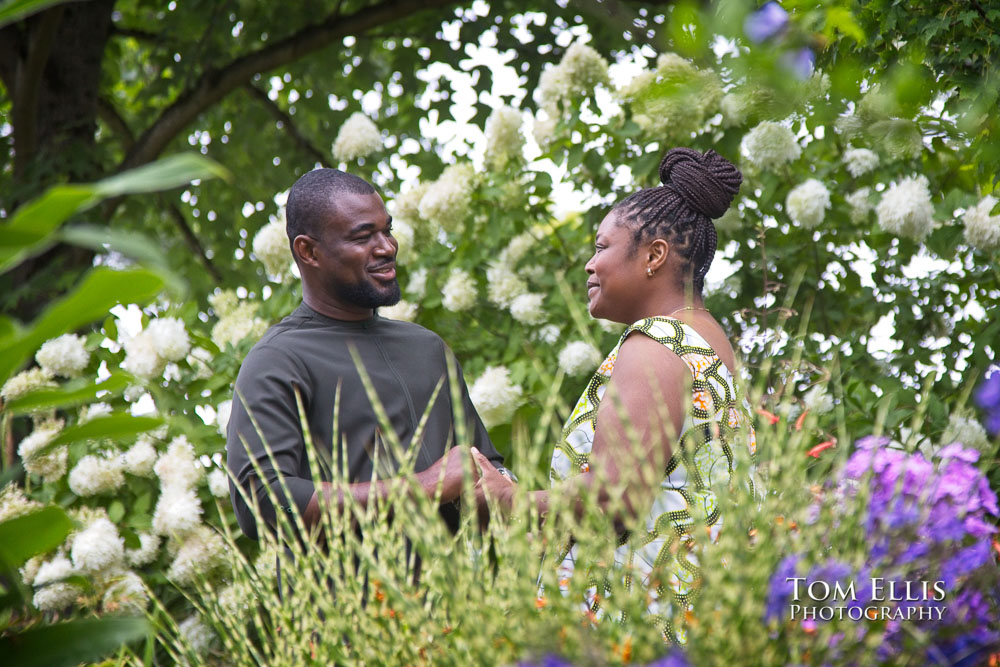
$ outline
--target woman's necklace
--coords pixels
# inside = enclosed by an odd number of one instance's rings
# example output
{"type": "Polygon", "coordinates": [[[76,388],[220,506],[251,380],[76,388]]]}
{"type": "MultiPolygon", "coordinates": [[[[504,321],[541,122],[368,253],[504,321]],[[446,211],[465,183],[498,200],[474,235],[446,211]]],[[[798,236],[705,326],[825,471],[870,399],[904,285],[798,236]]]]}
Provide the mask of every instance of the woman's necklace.
{"type": "Polygon", "coordinates": [[[684,311],[698,311],[711,312],[707,309],[702,307],[685,306],[676,309],[667,314],[667,318],[679,312],[684,311]]]}

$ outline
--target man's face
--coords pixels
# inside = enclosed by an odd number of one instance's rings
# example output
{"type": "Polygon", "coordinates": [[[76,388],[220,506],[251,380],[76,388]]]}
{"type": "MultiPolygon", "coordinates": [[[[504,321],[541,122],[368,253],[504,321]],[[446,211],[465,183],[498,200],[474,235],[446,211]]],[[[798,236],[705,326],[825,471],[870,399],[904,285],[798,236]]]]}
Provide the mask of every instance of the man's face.
{"type": "Polygon", "coordinates": [[[391,219],[380,196],[374,193],[365,195],[347,193],[338,197],[336,207],[330,211],[321,239],[317,239],[316,255],[323,289],[327,298],[348,310],[369,309],[396,304],[400,298],[400,288],[396,278],[395,261],[398,244],[391,234],[391,219]]]}

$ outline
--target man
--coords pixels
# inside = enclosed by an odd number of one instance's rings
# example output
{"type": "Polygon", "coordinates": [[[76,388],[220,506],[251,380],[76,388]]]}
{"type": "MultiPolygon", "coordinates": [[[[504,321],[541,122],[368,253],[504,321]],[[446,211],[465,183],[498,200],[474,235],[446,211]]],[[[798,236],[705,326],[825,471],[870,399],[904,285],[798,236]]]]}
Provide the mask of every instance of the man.
{"type": "MultiPolygon", "coordinates": [[[[470,443],[502,472],[502,461],[475,410],[459,369],[458,380],[459,411],[453,408],[446,361],[452,353],[437,335],[415,324],[380,318],[376,308],[396,304],[401,296],[394,263],[398,245],[391,233],[391,217],[372,185],[355,176],[333,169],[318,169],[304,175],[292,187],[286,205],[287,235],[301,275],[303,304],[267,332],[246,357],[239,373],[227,435],[227,465],[250,498],[257,498],[263,518],[272,526],[277,516],[264,487],[269,486],[280,501],[280,510],[290,512],[296,507],[308,528],[320,524],[322,502],[339,508],[346,499],[334,493],[326,481],[321,496],[313,483],[296,394],[300,396],[304,419],[320,457],[339,469],[346,464],[350,495],[363,506],[387,493],[386,484],[371,482],[375,449],[379,448],[380,469],[386,457],[385,440],[350,350],[354,349],[403,448],[417,447],[415,474],[423,491],[433,498],[440,488],[443,517],[455,527],[458,513],[453,503],[461,494],[463,475],[475,475],[471,450],[455,446],[454,414],[464,414],[470,443]],[[425,412],[429,412],[420,442],[413,442],[414,432],[425,412]],[[338,424],[338,443],[332,443],[334,423],[338,424]],[[265,440],[273,455],[273,465],[264,446],[265,440]],[[433,404],[428,404],[440,384],[433,404]]],[[[248,506],[235,486],[231,485],[231,498],[243,533],[255,539],[260,531],[248,506]]],[[[319,478],[330,480],[330,470],[322,470],[319,478]]]]}

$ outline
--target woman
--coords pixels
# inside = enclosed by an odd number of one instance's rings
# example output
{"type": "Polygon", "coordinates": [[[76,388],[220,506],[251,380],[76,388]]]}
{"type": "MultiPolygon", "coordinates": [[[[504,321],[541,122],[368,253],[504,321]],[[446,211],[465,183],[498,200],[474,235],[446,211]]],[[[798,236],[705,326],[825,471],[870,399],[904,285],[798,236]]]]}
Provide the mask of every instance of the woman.
{"type": "MultiPolygon", "coordinates": [[[[725,214],[743,179],[739,171],[717,153],[678,148],[669,151],[660,164],[661,186],[638,191],[615,206],[598,227],[594,255],[586,265],[590,315],[630,325],[590,381],[565,426],[551,463],[552,489],[531,494],[543,515],[553,494],[579,496],[593,491],[604,508],[620,495],[627,514],[645,518],[646,535],[637,531],[615,552],[618,564],[631,563],[636,574],[654,582],[649,610],[671,641],[684,642],[683,627],[671,620],[670,607],[657,602],[669,591],[680,608],[687,608],[700,583],[694,541],[707,531],[714,541],[723,522],[712,486],[737,482],[735,446],[748,447],[752,458],[756,445],[748,409],[734,382],[734,353],[725,332],[703,304],[701,290],[716,249],[717,238],[712,219],[725,214]]],[[[503,505],[510,506],[514,487],[480,460],[483,477],[480,484],[503,505]]],[[[568,545],[560,566],[560,579],[571,577],[575,568],[576,546],[568,545]]],[[[591,611],[599,611],[599,596],[590,595],[591,611]]],[[[744,470],[738,475],[750,481],[750,471],[744,470]]]]}

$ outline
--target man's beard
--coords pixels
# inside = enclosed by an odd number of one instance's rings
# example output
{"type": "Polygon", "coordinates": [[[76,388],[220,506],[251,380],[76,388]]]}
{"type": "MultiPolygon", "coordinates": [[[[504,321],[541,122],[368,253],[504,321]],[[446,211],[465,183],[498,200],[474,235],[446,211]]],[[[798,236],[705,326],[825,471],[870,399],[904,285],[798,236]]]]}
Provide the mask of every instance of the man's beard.
{"type": "Polygon", "coordinates": [[[375,308],[394,305],[401,300],[401,292],[398,280],[394,279],[389,286],[380,289],[370,282],[360,282],[352,284],[343,284],[335,285],[335,289],[339,297],[347,302],[362,308],[375,308]]]}

